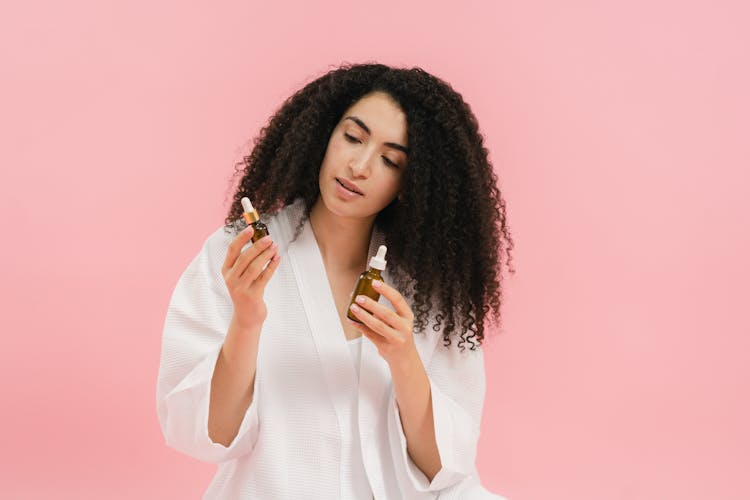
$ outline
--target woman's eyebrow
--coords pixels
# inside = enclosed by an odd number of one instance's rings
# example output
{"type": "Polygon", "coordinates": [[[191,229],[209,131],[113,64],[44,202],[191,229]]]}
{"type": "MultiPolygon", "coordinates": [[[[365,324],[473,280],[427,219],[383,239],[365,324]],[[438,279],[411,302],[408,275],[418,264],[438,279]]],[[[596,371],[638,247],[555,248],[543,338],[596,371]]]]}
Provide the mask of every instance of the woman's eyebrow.
{"type": "MultiPolygon", "coordinates": [[[[355,116],[347,116],[344,120],[352,120],[364,130],[368,134],[372,134],[369,128],[359,117],[355,116]]],[[[386,142],[384,145],[401,151],[408,155],[409,149],[406,147],[396,143],[386,142]]]]}

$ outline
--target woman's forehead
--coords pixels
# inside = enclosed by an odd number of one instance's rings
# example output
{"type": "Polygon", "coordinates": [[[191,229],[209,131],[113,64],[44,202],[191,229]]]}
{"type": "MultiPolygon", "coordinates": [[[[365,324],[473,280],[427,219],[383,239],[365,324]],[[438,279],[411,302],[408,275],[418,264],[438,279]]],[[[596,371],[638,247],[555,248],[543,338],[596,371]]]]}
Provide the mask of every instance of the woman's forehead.
{"type": "Polygon", "coordinates": [[[363,97],[348,109],[344,114],[341,121],[342,125],[350,124],[362,130],[367,134],[379,136],[385,141],[398,142],[405,145],[407,134],[407,121],[403,110],[388,95],[381,93],[375,93],[363,97]]]}

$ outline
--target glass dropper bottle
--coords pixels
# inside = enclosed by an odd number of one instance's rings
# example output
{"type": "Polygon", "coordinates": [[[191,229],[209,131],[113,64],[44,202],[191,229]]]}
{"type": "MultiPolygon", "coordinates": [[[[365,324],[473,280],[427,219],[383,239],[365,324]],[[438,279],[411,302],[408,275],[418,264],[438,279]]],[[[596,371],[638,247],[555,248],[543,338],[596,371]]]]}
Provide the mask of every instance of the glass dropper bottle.
{"type": "Polygon", "coordinates": [[[351,310],[351,305],[355,300],[358,295],[364,295],[369,297],[375,301],[379,301],[380,294],[373,289],[372,281],[376,279],[382,281],[381,272],[386,267],[386,263],[385,257],[387,249],[385,245],[380,245],[376,255],[370,259],[369,268],[360,275],[357,283],[351,297],[350,303],[347,309],[347,317],[351,320],[361,324],[362,323],[351,310]]]}
{"type": "Polygon", "coordinates": [[[258,212],[252,205],[248,197],[242,197],[241,202],[244,211],[243,215],[245,222],[249,225],[253,226],[254,231],[251,238],[253,243],[269,234],[267,226],[261,221],[258,212]]]}

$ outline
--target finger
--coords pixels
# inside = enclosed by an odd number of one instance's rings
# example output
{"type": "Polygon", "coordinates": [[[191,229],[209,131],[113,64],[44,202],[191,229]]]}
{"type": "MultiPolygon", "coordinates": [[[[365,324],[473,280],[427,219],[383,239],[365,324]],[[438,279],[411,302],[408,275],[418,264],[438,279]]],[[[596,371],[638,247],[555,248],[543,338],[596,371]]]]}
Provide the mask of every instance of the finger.
{"type": "Polygon", "coordinates": [[[243,286],[250,286],[255,279],[259,276],[267,262],[270,261],[278,250],[278,245],[274,242],[254,258],[246,268],[244,273],[239,278],[243,286]]]}
{"type": "Polygon", "coordinates": [[[390,327],[356,304],[352,304],[350,308],[358,319],[364,323],[369,329],[383,337],[389,339],[394,336],[390,327]]]}
{"type": "Polygon", "coordinates": [[[398,327],[404,320],[404,319],[398,316],[393,310],[365,295],[359,295],[355,298],[358,305],[369,311],[373,315],[386,324],[394,328],[398,327]]]}
{"type": "Polygon", "coordinates": [[[240,278],[246,270],[250,263],[263,251],[273,244],[270,236],[266,236],[253,243],[247,248],[243,250],[233,266],[230,270],[232,277],[240,278]]]}
{"type": "Polygon", "coordinates": [[[261,287],[261,290],[265,288],[266,285],[269,281],[277,269],[281,259],[281,254],[276,253],[271,260],[268,266],[260,273],[258,277],[254,283],[261,287]]]}
{"type": "MultiPolygon", "coordinates": [[[[368,328],[361,325],[359,325],[359,331],[374,344],[375,344],[376,348],[380,348],[380,347],[385,341],[384,337],[372,331],[368,328]]],[[[355,324],[357,323],[352,322],[355,324]]]]}
{"type": "Polygon", "coordinates": [[[397,315],[411,321],[415,318],[410,307],[400,292],[384,282],[380,280],[373,280],[373,286],[375,290],[389,300],[394,307],[397,315]]]}
{"type": "Polygon", "coordinates": [[[371,329],[364,324],[353,320],[347,316],[345,316],[347,322],[363,334],[367,334],[368,338],[372,338],[373,336],[379,338],[382,342],[383,336],[377,333],[371,331],[371,329]]]}
{"type": "Polygon", "coordinates": [[[237,259],[240,255],[242,247],[250,241],[254,232],[254,228],[252,226],[248,226],[238,234],[229,245],[224,263],[221,270],[223,275],[226,275],[233,267],[237,259]]]}

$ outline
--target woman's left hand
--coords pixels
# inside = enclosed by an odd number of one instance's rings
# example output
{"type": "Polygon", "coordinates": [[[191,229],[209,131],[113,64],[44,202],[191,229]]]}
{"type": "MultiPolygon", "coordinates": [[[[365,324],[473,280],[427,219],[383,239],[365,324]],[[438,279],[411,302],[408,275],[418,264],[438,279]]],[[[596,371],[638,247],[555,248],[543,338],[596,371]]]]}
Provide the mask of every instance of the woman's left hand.
{"type": "Polygon", "coordinates": [[[373,288],[388,300],[394,307],[394,311],[364,295],[359,295],[355,304],[351,308],[353,314],[365,324],[359,324],[347,318],[347,320],[375,344],[379,353],[392,368],[411,361],[417,353],[413,337],[414,316],[412,310],[403,297],[396,289],[379,280],[373,280],[373,288]]]}

